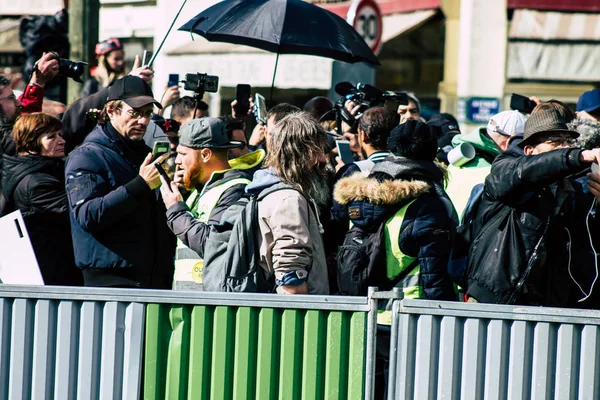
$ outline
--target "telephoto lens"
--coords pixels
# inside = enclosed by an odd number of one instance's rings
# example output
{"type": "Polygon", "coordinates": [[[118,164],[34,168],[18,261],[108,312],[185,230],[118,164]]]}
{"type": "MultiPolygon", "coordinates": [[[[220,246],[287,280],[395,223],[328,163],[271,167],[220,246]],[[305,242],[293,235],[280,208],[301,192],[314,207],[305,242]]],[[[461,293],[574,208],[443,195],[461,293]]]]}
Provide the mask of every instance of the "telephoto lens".
{"type": "Polygon", "coordinates": [[[84,71],[84,66],[88,64],[84,62],[76,62],[66,59],[58,58],[59,68],[59,74],[67,77],[72,79],[77,82],[82,83],[81,77],[84,71]]]}

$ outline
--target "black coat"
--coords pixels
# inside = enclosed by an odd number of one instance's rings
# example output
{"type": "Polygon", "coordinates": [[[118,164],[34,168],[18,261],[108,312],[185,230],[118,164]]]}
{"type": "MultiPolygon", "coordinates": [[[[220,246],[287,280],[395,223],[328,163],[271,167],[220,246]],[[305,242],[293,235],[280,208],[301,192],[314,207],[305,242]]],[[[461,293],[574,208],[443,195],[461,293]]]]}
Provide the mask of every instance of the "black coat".
{"type": "Polygon", "coordinates": [[[6,201],[4,215],[17,209],[21,210],[23,217],[45,284],[50,285],[82,285],[81,272],[75,266],[67,199],[64,182],[64,162],[60,159],[37,156],[9,156],[5,154],[3,158],[3,195],[6,201]]]}
{"type": "MultiPolygon", "coordinates": [[[[476,217],[475,231],[482,234],[471,245],[468,270],[468,294],[481,302],[492,303],[513,303],[529,305],[564,306],[568,304],[570,281],[568,270],[570,237],[586,228],[585,220],[578,220],[574,218],[581,185],[577,185],[566,178],[587,168],[579,162],[580,149],[560,149],[538,155],[524,156],[509,151],[497,157],[485,182],[485,189],[476,217]],[[536,257],[529,274],[520,289],[516,290],[534,252],[536,257]],[[505,215],[492,222],[495,215],[505,215]],[[495,230],[488,228],[497,223],[495,230]]],[[[597,235],[597,224],[592,220],[593,235],[597,235]]]]}
{"type": "MultiPolygon", "coordinates": [[[[151,150],[142,141],[136,142],[119,135],[111,124],[102,126],[98,125],[85,139],[82,145],[69,154],[65,170],[67,193],[70,207],[76,263],[79,268],[99,270],[109,268],[127,269],[134,281],[126,284],[146,288],[170,288],[172,284],[175,243],[175,238],[168,228],[166,222],[166,211],[158,190],[151,190],[138,173],[144,158],[151,150]]],[[[119,283],[104,281],[102,285],[119,283]]]]}
{"type": "Polygon", "coordinates": [[[367,231],[385,222],[411,200],[415,200],[407,209],[400,230],[398,244],[402,252],[409,256],[418,258],[424,298],[434,300],[457,300],[447,268],[454,234],[457,222],[456,212],[443,189],[443,172],[432,162],[420,162],[390,155],[386,160],[376,165],[369,175],[360,172],[339,180],[334,189],[334,196],[337,202],[345,207],[354,209],[351,222],[367,231]]]}

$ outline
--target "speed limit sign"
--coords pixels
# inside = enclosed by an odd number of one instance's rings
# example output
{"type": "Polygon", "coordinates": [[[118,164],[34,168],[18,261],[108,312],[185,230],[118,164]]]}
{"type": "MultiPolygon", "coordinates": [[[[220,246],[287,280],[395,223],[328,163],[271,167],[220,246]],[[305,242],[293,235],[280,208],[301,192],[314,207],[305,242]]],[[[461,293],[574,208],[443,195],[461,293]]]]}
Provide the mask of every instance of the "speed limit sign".
{"type": "Polygon", "coordinates": [[[355,0],[351,5],[347,15],[347,21],[363,38],[372,51],[376,54],[380,51],[382,44],[382,21],[381,12],[379,7],[375,0],[355,0]]]}

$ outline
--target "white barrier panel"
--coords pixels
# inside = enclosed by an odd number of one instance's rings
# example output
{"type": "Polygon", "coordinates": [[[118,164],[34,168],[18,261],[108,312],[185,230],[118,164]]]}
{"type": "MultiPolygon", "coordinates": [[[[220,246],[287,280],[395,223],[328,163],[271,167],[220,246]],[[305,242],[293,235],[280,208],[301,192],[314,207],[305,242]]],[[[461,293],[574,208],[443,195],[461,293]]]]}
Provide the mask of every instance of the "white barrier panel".
{"type": "Polygon", "coordinates": [[[513,399],[600,399],[600,313],[593,311],[532,307],[521,307],[463,303],[439,302],[420,300],[403,300],[395,316],[398,330],[396,360],[390,367],[388,399],[513,399]]]}
{"type": "Polygon", "coordinates": [[[25,298],[0,298],[0,399],[137,399],[140,393],[145,305],[140,303],[109,301],[78,301],[25,298]]]}

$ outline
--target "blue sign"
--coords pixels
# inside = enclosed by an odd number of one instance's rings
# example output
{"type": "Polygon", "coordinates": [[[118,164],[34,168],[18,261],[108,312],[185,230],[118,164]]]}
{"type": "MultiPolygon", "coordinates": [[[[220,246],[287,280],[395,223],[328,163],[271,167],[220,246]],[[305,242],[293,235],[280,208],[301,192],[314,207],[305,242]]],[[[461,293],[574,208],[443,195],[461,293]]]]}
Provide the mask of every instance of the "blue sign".
{"type": "Polygon", "coordinates": [[[500,111],[500,99],[496,98],[480,98],[475,97],[466,99],[466,117],[468,121],[475,123],[488,123],[491,117],[500,111]]]}

